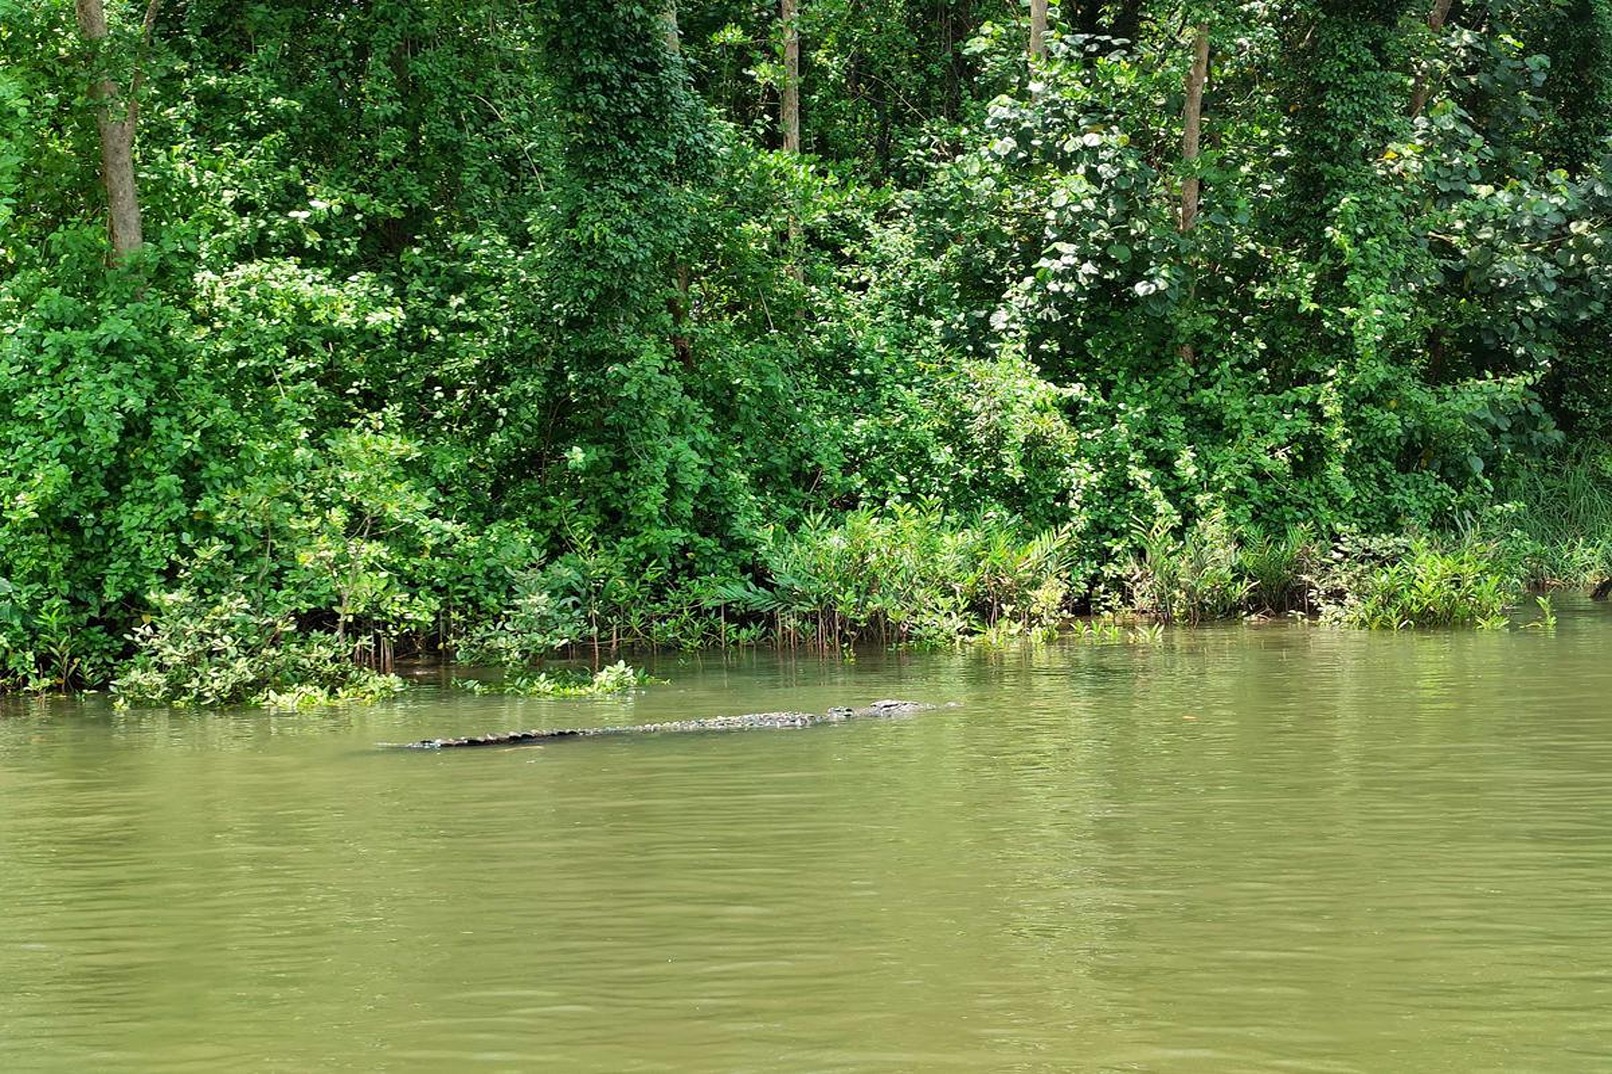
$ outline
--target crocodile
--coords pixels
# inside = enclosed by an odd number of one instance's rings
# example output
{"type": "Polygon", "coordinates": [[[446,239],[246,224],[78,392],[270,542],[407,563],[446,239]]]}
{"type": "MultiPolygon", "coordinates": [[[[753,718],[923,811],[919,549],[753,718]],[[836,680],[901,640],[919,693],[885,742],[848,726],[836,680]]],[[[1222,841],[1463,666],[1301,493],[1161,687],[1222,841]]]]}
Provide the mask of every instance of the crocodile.
{"type": "Polygon", "coordinates": [[[630,734],[646,734],[769,729],[798,729],[824,724],[834,724],[856,719],[899,717],[938,707],[928,703],[888,699],[873,702],[865,707],[835,707],[821,713],[783,711],[680,720],[644,724],[514,731],[467,737],[429,739],[408,743],[383,745],[414,749],[436,749],[465,747],[536,744],[559,740],[630,734]]]}

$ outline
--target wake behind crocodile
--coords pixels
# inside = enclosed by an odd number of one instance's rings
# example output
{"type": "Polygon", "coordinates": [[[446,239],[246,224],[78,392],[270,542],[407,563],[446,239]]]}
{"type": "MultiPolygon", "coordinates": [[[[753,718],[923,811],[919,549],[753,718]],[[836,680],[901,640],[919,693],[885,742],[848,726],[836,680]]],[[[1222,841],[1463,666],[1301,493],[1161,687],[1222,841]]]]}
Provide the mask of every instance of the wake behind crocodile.
{"type": "Polygon", "coordinates": [[[938,707],[929,703],[887,699],[873,702],[865,707],[835,707],[821,714],[789,711],[745,714],[641,724],[582,728],[566,728],[497,732],[479,736],[428,739],[402,744],[383,743],[382,746],[415,749],[434,749],[543,743],[558,740],[632,734],[684,733],[773,729],[777,730],[800,729],[823,724],[836,724],[858,719],[886,719],[909,715],[938,707]]]}

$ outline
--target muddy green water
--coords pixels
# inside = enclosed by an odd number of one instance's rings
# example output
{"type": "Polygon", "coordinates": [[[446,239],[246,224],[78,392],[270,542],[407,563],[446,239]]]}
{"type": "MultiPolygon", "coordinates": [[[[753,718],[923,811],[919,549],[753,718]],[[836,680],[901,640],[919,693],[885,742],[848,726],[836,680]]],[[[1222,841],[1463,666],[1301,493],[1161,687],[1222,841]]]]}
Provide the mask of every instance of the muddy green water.
{"type": "Polygon", "coordinates": [[[854,665],[761,657],[660,663],[672,683],[621,702],[512,702],[423,689],[396,704],[314,715],[116,713],[100,702],[8,703],[0,717],[0,1071],[1181,1071],[1608,1071],[1612,1054],[1612,607],[1568,606],[1556,633],[1375,635],[1286,626],[1182,632],[1153,647],[1071,645],[1025,653],[863,657],[854,665]],[[780,731],[587,740],[505,750],[380,752],[373,743],[519,727],[626,722],[866,701],[889,695],[964,704],[907,720],[780,731]]]}

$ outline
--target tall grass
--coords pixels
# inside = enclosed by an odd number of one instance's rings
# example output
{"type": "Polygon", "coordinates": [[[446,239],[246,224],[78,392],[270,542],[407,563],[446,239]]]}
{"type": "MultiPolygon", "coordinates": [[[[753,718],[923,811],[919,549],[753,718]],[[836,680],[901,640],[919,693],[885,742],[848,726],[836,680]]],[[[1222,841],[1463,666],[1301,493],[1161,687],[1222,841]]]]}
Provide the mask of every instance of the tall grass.
{"type": "Polygon", "coordinates": [[[1535,586],[1589,586],[1612,574],[1612,445],[1591,445],[1554,458],[1539,460],[1509,476],[1497,489],[1501,500],[1509,501],[1508,507],[1483,520],[1482,531],[1510,545],[1523,563],[1526,581],[1535,586]]]}
{"type": "MultiPolygon", "coordinates": [[[[1012,520],[959,518],[931,508],[906,506],[810,516],[795,528],[769,530],[758,541],[755,568],[744,577],[680,580],[635,572],[625,558],[604,550],[581,549],[518,578],[509,604],[495,621],[465,637],[465,653],[518,669],[541,663],[548,651],[589,659],[596,668],[622,649],[770,644],[832,652],[863,644],[945,646],[973,636],[995,644],[1062,631],[1083,637],[1074,613],[1095,606],[1142,615],[1156,623],[1198,623],[1250,615],[1323,612],[1333,622],[1371,628],[1500,624],[1530,571],[1544,570],[1546,541],[1612,523],[1612,477],[1533,475],[1534,491],[1573,488],[1575,518],[1559,532],[1512,530],[1501,540],[1478,531],[1440,538],[1350,538],[1330,548],[1303,526],[1274,531],[1238,530],[1217,510],[1181,530],[1161,523],[1133,528],[1130,555],[1104,577],[1119,584],[1111,602],[1093,591],[1092,549],[1078,547],[1067,528],[1031,533],[1012,520]]],[[[1581,577],[1601,570],[1612,536],[1578,545],[1581,577]]],[[[1515,509],[1517,519],[1543,513],[1515,509]]]]}
{"type": "Polygon", "coordinates": [[[1132,607],[1167,622],[1195,623],[1230,618],[1246,612],[1279,614],[1309,606],[1310,572],[1318,556],[1316,543],[1306,528],[1296,526],[1275,534],[1258,530],[1238,535],[1222,510],[1210,512],[1178,537],[1167,524],[1135,525],[1132,535],[1134,550],[1127,579],[1132,607]]]}
{"type": "Polygon", "coordinates": [[[1334,594],[1325,611],[1326,617],[1340,623],[1373,629],[1462,626],[1488,628],[1505,626],[1504,612],[1520,598],[1523,587],[1518,562],[1497,545],[1469,540],[1444,548],[1423,537],[1409,541],[1409,548],[1380,560],[1368,554],[1342,555],[1328,571],[1324,585],[1334,594]]]}
{"type": "Polygon", "coordinates": [[[771,617],[775,640],[781,644],[833,648],[860,643],[942,643],[1011,621],[1027,627],[1056,620],[1068,609],[1073,544],[1066,529],[1027,535],[1012,523],[991,520],[963,524],[937,511],[899,505],[888,511],[857,510],[839,517],[815,515],[793,532],[773,534],[763,550],[764,579],[760,583],[744,580],[713,587],[708,599],[727,608],[771,617]]]}

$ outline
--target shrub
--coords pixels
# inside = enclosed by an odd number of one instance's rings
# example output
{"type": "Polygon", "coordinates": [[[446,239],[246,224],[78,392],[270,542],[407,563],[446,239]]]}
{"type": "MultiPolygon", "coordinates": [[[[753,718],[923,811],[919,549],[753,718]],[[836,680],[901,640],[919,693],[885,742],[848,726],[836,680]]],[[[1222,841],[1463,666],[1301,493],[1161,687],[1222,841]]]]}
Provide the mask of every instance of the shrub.
{"type": "Polygon", "coordinates": [[[898,505],[885,512],[858,509],[838,519],[815,515],[793,533],[775,534],[762,551],[769,586],[741,582],[715,588],[712,599],[725,605],[774,616],[779,640],[833,648],[862,641],[947,643],[1009,619],[1026,627],[1055,620],[1064,612],[1072,590],[1068,573],[1073,543],[1067,530],[1054,530],[1028,537],[1009,521],[989,519],[962,525],[935,509],[898,505]]]}
{"type": "Polygon", "coordinates": [[[1137,527],[1133,535],[1139,550],[1133,557],[1129,581],[1133,602],[1138,611],[1156,615],[1165,622],[1182,621],[1193,623],[1231,617],[1238,613],[1255,585],[1242,571],[1241,550],[1222,510],[1215,509],[1188,530],[1185,536],[1178,540],[1163,520],[1147,528],[1137,527]]]}
{"type": "Polygon", "coordinates": [[[1356,543],[1339,550],[1323,584],[1331,596],[1324,615],[1332,621],[1374,629],[1457,626],[1491,627],[1504,624],[1503,612],[1519,598],[1522,586],[1516,563],[1506,560],[1496,545],[1467,542],[1446,551],[1421,538],[1356,543]]]}
{"type": "Polygon", "coordinates": [[[1280,614],[1309,606],[1310,577],[1318,558],[1317,546],[1309,527],[1295,525],[1275,534],[1258,530],[1243,539],[1240,548],[1240,569],[1249,586],[1248,603],[1251,610],[1280,614]]]}
{"type": "Polygon", "coordinates": [[[595,671],[571,670],[538,673],[534,675],[511,674],[495,684],[472,679],[456,679],[454,684],[475,694],[495,693],[528,696],[565,698],[606,696],[623,693],[634,688],[663,682],[621,661],[595,671]]]}
{"type": "Polygon", "coordinates": [[[156,617],[136,628],[132,638],[137,651],[112,684],[120,704],[279,704],[373,697],[396,691],[402,681],[357,666],[349,649],[330,634],[298,632],[289,616],[272,614],[253,607],[245,595],[205,596],[187,586],[151,597],[156,617]]]}
{"type": "Polygon", "coordinates": [[[458,648],[456,655],[461,662],[515,669],[536,663],[579,640],[586,628],[576,597],[564,592],[560,584],[566,579],[562,572],[532,568],[516,573],[512,597],[497,618],[470,630],[458,648]]]}

